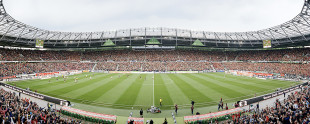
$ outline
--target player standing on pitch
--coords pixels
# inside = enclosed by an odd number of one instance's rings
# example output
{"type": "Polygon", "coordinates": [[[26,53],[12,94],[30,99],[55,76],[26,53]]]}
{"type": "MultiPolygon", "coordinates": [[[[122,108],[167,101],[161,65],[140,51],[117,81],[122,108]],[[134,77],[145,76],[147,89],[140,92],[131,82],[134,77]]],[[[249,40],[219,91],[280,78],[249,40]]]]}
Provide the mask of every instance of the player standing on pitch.
{"type": "Polygon", "coordinates": [[[140,113],[140,117],[143,118],[143,111],[141,107],[140,113]]]}
{"type": "Polygon", "coordinates": [[[191,110],[192,116],[194,111],[194,106],[191,106],[191,110]]]}
{"type": "Polygon", "coordinates": [[[194,109],[194,105],[195,103],[192,99],[191,101],[191,106],[192,104],[191,108],[191,112],[193,115],[194,109]]]}
{"type": "Polygon", "coordinates": [[[162,108],[162,98],[160,98],[160,105],[162,108]]]}
{"type": "Polygon", "coordinates": [[[177,116],[178,107],[177,103],[176,105],[175,103],[175,110],[177,116]]]}
{"type": "Polygon", "coordinates": [[[191,105],[194,106],[195,103],[192,99],[191,101],[191,105]]]}

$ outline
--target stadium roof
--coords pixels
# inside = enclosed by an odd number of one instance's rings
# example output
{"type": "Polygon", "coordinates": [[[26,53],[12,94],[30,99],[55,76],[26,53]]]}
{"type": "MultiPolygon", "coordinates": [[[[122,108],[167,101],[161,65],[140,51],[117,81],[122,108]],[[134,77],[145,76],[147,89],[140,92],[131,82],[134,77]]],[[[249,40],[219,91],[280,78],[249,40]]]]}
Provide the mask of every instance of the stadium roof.
{"type": "Polygon", "coordinates": [[[201,47],[228,48],[263,48],[263,40],[271,40],[273,48],[274,47],[305,45],[309,45],[310,31],[310,0],[303,0],[305,2],[301,11],[296,17],[282,24],[269,28],[255,31],[243,32],[219,32],[197,31],[183,29],[163,28],[137,28],[112,31],[90,32],[64,32],[52,31],[41,29],[28,25],[16,20],[7,13],[3,4],[3,0],[0,0],[0,45],[23,46],[27,46],[34,47],[36,43],[36,40],[44,40],[44,47],[49,48],[95,48],[104,46],[106,41],[112,41],[117,46],[146,46],[148,41],[154,38],[159,41],[162,46],[191,46],[195,41],[199,40],[204,45],[201,47]]]}

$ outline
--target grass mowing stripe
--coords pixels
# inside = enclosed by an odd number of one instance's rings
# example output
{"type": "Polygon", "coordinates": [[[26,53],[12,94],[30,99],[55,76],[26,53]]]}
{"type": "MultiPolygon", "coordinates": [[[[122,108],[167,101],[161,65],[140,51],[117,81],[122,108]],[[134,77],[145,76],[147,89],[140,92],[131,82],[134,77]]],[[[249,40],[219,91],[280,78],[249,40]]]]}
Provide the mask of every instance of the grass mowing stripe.
{"type": "Polygon", "coordinates": [[[248,85],[249,85],[257,87],[265,88],[266,89],[270,89],[270,87],[265,85],[263,85],[256,83],[259,81],[256,79],[249,80],[241,79],[241,77],[234,77],[226,76],[226,74],[224,79],[223,77],[224,75],[219,73],[217,74],[212,73],[212,75],[210,72],[210,76],[216,77],[217,78],[221,78],[221,80],[230,81],[243,84],[248,85]]]}
{"type": "MultiPolygon", "coordinates": [[[[46,84],[42,84],[34,86],[30,86],[24,85],[25,86],[19,85],[17,85],[18,87],[25,88],[25,89],[29,87],[32,91],[33,90],[43,88],[50,87],[54,85],[59,85],[65,83],[62,81],[55,81],[57,82],[53,82],[46,84]]],[[[41,82],[36,82],[39,83],[41,82]]]]}
{"type": "Polygon", "coordinates": [[[248,93],[249,93],[253,92],[254,93],[253,91],[249,89],[242,88],[234,85],[235,84],[231,84],[219,81],[214,78],[214,77],[206,75],[204,75],[196,74],[192,76],[199,77],[201,78],[199,79],[204,79],[202,80],[206,81],[210,83],[213,83],[224,87],[227,88],[231,89],[232,90],[238,90],[236,91],[244,95],[248,93]]]}
{"type": "MultiPolygon", "coordinates": [[[[143,108],[144,110],[150,107],[153,103],[153,94],[152,89],[153,91],[153,84],[152,86],[153,82],[152,79],[153,75],[151,74],[147,74],[146,76],[146,80],[143,82],[142,87],[141,87],[136,100],[134,104],[136,105],[140,105],[144,107],[143,108]]],[[[136,108],[138,109],[142,108],[140,107],[136,108]]]]}
{"type": "MultiPolygon", "coordinates": [[[[94,82],[86,86],[79,89],[74,90],[70,92],[60,95],[63,96],[69,97],[73,99],[77,99],[80,96],[84,94],[86,94],[99,86],[101,86],[105,84],[111,82],[109,81],[115,80],[118,76],[120,74],[111,74],[110,76],[113,78],[104,78],[103,80],[96,82],[94,82]]],[[[83,100],[78,100],[81,101],[83,100]]]]}
{"type": "MultiPolygon", "coordinates": [[[[15,82],[13,82],[11,83],[15,83],[19,85],[20,86],[25,86],[29,87],[39,85],[50,83],[48,79],[47,81],[47,79],[42,79],[44,80],[40,79],[35,79],[31,80],[26,80],[15,82]]],[[[57,79],[53,77],[49,80],[51,80],[55,80],[57,79]]]]}
{"type": "Polygon", "coordinates": [[[34,80],[28,80],[17,82],[10,82],[8,83],[14,86],[15,86],[15,85],[19,87],[24,88],[30,87],[34,85],[35,86],[36,85],[40,85],[45,84],[49,81],[47,80],[36,79],[34,80]]]}
{"type": "Polygon", "coordinates": [[[236,78],[236,76],[230,74],[226,74],[226,76],[232,78],[234,80],[238,80],[236,81],[241,80],[251,82],[256,81],[258,81],[253,84],[260,84],[265,85],[267,84],[269,86],[274,86],[276,87],[283,86],[283,83],[289,83],[288,81],[274,80],[269,80],[271,79],[265,80],[259,79],[247,77],[245,76],[238,76],[238,78],[236,78]]]}
{"type": "MultiPolygon", "coordinates": [[[[99,98],[94,101],[95,102],[101,102],[108,103],[112,104],[116,102],[121,95],[133,84],[136,78],[138,78],[139,74],[135,74],[135,75],[128,76],[128,78],[125,78],[127,79],[121,82],[117,85],[104,94],[102,94],[99,98]]],[[[123,106],[125,105],[120,105],[123,106]]]]}
{"type": "MultiPolygon", "coordinates": [[[[75,80],[72,78],[68,78],[64,83],[64,80],[59,80],[55,82],[46,83],[39,85],[34,86],[30,86],[30,87],[32,90],[36,90],[40,91],[40,89],[50,88],[58,85],[69,85],[70,83],[71,82],[75,80]]],[[[79,75],[79,77],[81,77],[84,75],[79,75]]]]}
{"type": "Polygon", "coordinates": [[[237,96],[241,96],[245,94],[239,92],[235,90],[230,89],[226,87],[222,86],[212,82],[212,81],[207,80],[201,77],[197,77],[190,74],[186,75],[186,76],[198,82],[203,85],[212,89],[230,98],[236,97],[237,96]],[[205,80],[205,82],[203,81],[201,80],[205,80]]]}
{"type": "Polygon", "coordinates": [[[195,78],[195,77],[189,74],[182,74],[185,79],[189,82],[191,82],[191,84],[197,87],[200,87],[197,89],[201,89],[200,91],[204,93],[216,101],[218,101],[219,96],[221,96],[223,98],[231,98],[225,94],[224,95],[221,91],[220,93],[217,88],[214,87],[218,87],[216,86],[218,85],[211,83],[206,84],[202,79],[195,78]],[[212,85],[211,87],[209,86],[212,85]],[[211,94],[213,95],[210,95],[211,94]]]}
{"type": "Polygon", "coordinates": [[[176,74],[168,74],[168,75],[174,82],[183,92],[189,99],[194,99],[198,102],[208,102],[213,101],[212,99],[206,96],[196,89],[190,85],[186,82],[177,77],[176,74]]]}
{"type": "Polygon", "coordinates": [[[69,78],[67,79],[72,79],[70,78],[74,79],[72,80],[73,81],[69,80],[60,85],[53,86],[45,88],[40,88],[39,91],[47,93],[45,92],[48,92],[53,91],[58,89],[66,87],[73,86],[79,83],[88,82],[89,82],[90,79],[82,76],[76,77],[72,77],[72,76],[69,78]],[[75,84],[75,78],[78,78],[78,80],[75,84]]]}
{"type": "MultiPolygon", "coordinates": [[[[58,83],[62,82],[62,83],[57,85],[53,85],[53,83],[47,83],[51,85],[47,87],[42,87],[41,85],[37,85],[33,87],[30,87],[31,90],[36,90],[40,93],[52,96],[58,97],[58,95],[57,94],[53,94],[47,93],[50,91],[59,89],[60,86],[60,88],[63,87],[71,86],[75,85],[71,79],[73,76],[68,76],[68,77],[70,80],[68,80],[65,82],[63,82],[63,80],[56,82],[58,83]],[[37,88],[39,86],[42,88],[38,89],[34,89],[37,88]]],[[[17,86],[25,89],[28,87],[26,86],[17,86]]],[[[83,77],[84,75],[79,74],[78,73],[79,77],[83,77]]],[[[46,79],[42,81],[46,81],[49,79],[46,79]]],[[[33,80],[28,80],[31,81],[33,80]]],[[[96,75],[98,75],[97,73],[96,75]]],[[[85,80],[84,78],[83,80],[85,80]]],[[[41,80],[37,80],[39,81],[41,80]]],[[[36,82],[38,83],[40,82],[36,82]]],[[[61,93],[60,95],[62,95],[61,93]]]]}
{"type": "MultiPolygon", "coordinates": [[[[249,84],[253,84],[255,86],[263,87],[269,89],[269,90],[279,88],[287,88],[291,86],[292,85],[300,84],[297,82],[292,82],[288,81],[276,80],[271,79],[265,80],[253,78],[248,77],[244,76],[237,76],[239,78],[236,78],[236,76],[229,74],[225,74],[227,75],[224,77],[228,77],[232,80],[245,83],[249,84]]],[[[224,75],[224,73],[219,73],[219,75],[224,75]]],[[[263,93],[257,93],[260,94],[265,94],[263,93]]]]}
{"type": "MultiPolygon", "coordinates": [[[[32,87],[33,89],[37,89],[39,91],[44,92],[48,92],[56,89],[60,89],[59,88],[68,86],[75,85],[74,80],[76,79],[72,77],[71,78],[67,78],[65,82],[60,82],[56,84],[53,84],[48,87],[43,87],[49,84],[46,84],[32,87]]],[[[78,77],[76,78],[80,78],[79,79],[83,77],[83,75],[81,75],[78,77]]],[[[84,77],[83,79],[79,80],[81,81],[86,80],[84,77]]]]}
{"type": "Polygon", "coordinates": [[[160,108],[163,109],[170,109],[172,108],[166,105],[174,105],[174,104],[167,89],[165,84],[162,78],[159,74],[155,74],[154,77],[155,84],[154,85],[155,92],[154,93],[155,99],[154,103],[155,101],[155,106],[160,106],[159,101],[161,97],[163,101],[162,100],[162,105],[164,105],[160,108]]]}
{"type": "Polygon", "coordinates": [[[257,86],[246,84],[240,83],[236,81],[233,81],[227,78],[220,78],[220,76],[213,75],[209,75],[215,78],[215,80],[217,80],[227,84],[233,84],[238,87],[244,88],[245,89],[249,89],[249,88],[254,91],[259,92],[265,91],[269,89],[265,88],[264,88],[257,86]]]}
{"type": "Polygon", "coordinates": [[[91,84],[102,80],[108,77],[108,76],[112,76],[110,74],[106,74],[98,78],[94,78],[94,79],[81,82],[80,81],[76,83],[73,85],[61,88],[48,92],[46,93],[58,95],[64,94],[70,92],[74,90],[77,90],[91,84]]]}
{"type": "Polygon", "coordinates": [[[180,107],[181,108],[180,104],[181,105],[189,104],[191,102],[190,100],[185,94],[174,82],[167,74],[157,74],[161,76],[161,78],[164,82],[164,84],[165,84],[169,94],[170,94],[170,96],[173,102],[174,103],[178,104],[180,107]]]}
{"type": "MultiPolygon", "coordinates": [[[[31,87],[35,87],[35,86],[47,84],[54,83],[54,81],[58,82],[59,81],[64,81],[60,79],[64,79],[60,76],[58,77],[53,77],[49,79],[42,79],[44,80],[38,79],[32,80],[28,80],[22,83],[21,84],[21,85],[25,85],[31,87]],[[58,79],[58,80],[55,79],[59,78],[58,79]],[[51,82],[48,81],[51,80],[51,82]]],[[[82,76],[85,74],[77,74],[75,75],[74,76],[82,76]]],[[[74,75],[71,75],[67,77],[74,77],[72,76],[74,75]]]]}
{"type": "Polygon", "coordinates": [[[144,73],[142,76],[141,74],[141,80],[138,76],[135,80],[134,83],[130,85],[127,89],[117,100],[114,104],[119,104],[130,105],[134,105],[134,104],[136,100],[141,87],[142,87],[142,85],[145,80],[144,80],[146,76],[144,73]]]}
{"type": "MultiPolygon", "coordinates": [[[[211,76],[213,76],[222,79],[220,80],[225,80],[226,83],[226,81],[230,82],[234,82],[235,85],[237,83],[247,85],[253,87],[255,87],[255,90],[259,92],[260,92],[276,88],[280,88],[279,87],[278,85],[282,85],[280,87],[286,86],[284,85],[286,84],[279,84],[275,83],[278,86],[273,85],[274,83],[268,83],[268,85],[259,84],[258,82],[260,82],[259,79],[245,80],[239,79],[239,76],[236,80],[236,76],[235,78],[227,77],[225,75],[225,78],[220,78],[222,77],[218,75],[222,75],[220,74],[214,75],[216,74],[211,74],[211,76]]],[[[274,80],[269,80],[272,81],[274,80]]]]}
{"type": "Polygon", "coordinates": [[[40,79],[35,79],[31,80],[25,80],[19,81],[9,82],[9,84],[15,85],[16,84],[18,86],[27,86],[27,87],[32,85],[33,84],[37,83],[40,82],[38,83],[45,82],[49,82],[46,80],[44,81],[40,79]]]}
{"type": "Polygon", "coordinates": [[[117,78],[105,84],[93,89],[93,90],[82,95],[77,98],[80,99],[85,99],[91,101],[93,101],[99,98],[99,97],[107,92],[117,85],[123,81],[128,77],[124,75],[123,75],[119,78],[117,78]]]}

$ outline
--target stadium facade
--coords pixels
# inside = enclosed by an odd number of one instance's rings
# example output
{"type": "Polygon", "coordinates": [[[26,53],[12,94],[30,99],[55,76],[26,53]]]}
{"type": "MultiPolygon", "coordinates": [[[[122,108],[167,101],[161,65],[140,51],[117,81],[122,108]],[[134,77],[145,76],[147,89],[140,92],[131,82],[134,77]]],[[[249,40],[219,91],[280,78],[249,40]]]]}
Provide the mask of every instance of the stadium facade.
{"type": "Polygon", "coordinates": [[[149,43],[147,42],[153,39],[159,41],[152,45],[171,48],[186,46],[190,47],[195,46],[211,48],[263,48],[263,41],[271,41],[271,46],[275,48],[290,46],[304,46],[309,45],[310,33],[310,0],[305,0],[302,10],[296,17],[280,25],[269,28],[256,31],[240,32],[216,32],[198,31],[168,28],[138,28],[112,31],[90,32],[67,32],[51,31],[34,27],[23,23],[15,19],[6,12],[3,4],[3,0],[0,0],[0,45],[5,46],[34,47],[38,41],[44,43],[44,48],[99,48],[107,46],[133,47],[143,47],[149,43]],[[107,41],[112,43],[109,45],[105,45],[107,41]],[[200,43],[195,45],[195,41],[200,43]]]}

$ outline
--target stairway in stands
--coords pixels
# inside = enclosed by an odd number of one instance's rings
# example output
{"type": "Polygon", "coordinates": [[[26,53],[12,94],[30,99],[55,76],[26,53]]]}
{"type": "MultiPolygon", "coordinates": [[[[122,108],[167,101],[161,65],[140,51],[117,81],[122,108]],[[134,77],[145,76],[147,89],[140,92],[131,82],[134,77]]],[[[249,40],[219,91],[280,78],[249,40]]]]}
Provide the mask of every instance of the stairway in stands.
{"type": "Polygon", "coordinates": [[[97,64],[96,62],[92,69],[92,72],[94,72],[95,68],[97,65],[97,64]]]}
{"type": "Polygon", "coordinates": [[[212,63],[210,64],[212,65],[210,65],[214,71],[216,71],[212,63]]]}

